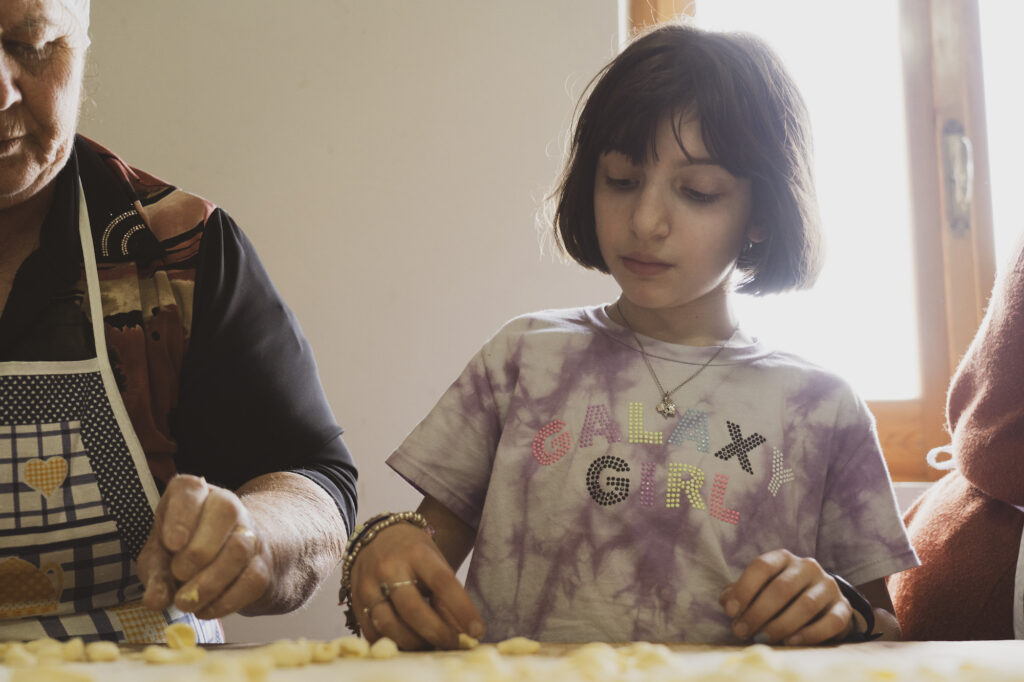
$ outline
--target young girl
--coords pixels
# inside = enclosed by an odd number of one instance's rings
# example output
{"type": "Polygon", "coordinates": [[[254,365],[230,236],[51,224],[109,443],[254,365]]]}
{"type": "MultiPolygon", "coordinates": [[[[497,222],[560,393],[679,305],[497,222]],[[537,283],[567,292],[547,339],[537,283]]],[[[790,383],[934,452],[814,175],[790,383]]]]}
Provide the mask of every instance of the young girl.
{"type": "Polygon", "coordinates": [[[612,274],[623,293],[609,305],[539,312],[512,320],[489,341],[387,463],[426,495],[418,514],[381,515],[352,535],[342,591],[367,637],[389,636],[403,647],[455,646],[457,632],[498,640],[518,635],[554,642],[655,640],[735,644],[752,639],[795,645],[899,635],[882,578],[917,564],[899,517],[870,413],[841,379],[793,355],[767,349],[740,326],[731,305],[732,290],[763,294],[810,285],[817,271],[818,229],[805,109],[797,90],[775,55],[754,37],[665,25],[632,42],[599,76],[578,119],[566,172],[556,193],[555,230],[567,252],[582,265],[612,274]],[[473,548],[465,592],[452,573],[473,548]]]}

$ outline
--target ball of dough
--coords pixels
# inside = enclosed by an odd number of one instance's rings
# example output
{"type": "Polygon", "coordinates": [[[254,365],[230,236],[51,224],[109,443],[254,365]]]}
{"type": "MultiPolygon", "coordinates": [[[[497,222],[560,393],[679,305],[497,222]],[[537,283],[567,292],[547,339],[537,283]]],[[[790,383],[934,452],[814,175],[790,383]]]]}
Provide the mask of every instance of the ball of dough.
{"type": "Polygon", "coordinates": [[[359,658],[366,657],[369,653],[370,645],[366,640],[359,637],[351,636],[346,636],[335,639],[334,642],[338,644],[340,656],[347,658],[359,658]]]}
{"type": "Polygon", "coordinates": [[[514,637],[498,643],[496,646],[499,653],[506,655],[527,655],[535,653],[539,650],[540,646],[539,642],[523,637],[514,637]]]}
{"type": "Polygon", "coordinates": [[[26,649],[22,643],[18,642],[11,642],[4,653],[4,663],[9,666],[14,667],[27,667],[36,665],[37,661],[36,656],[26,649]]]}
{"type": "Polygon", "coordinates": [[[399,652],[397,645],[394,641],[387,637],[382,637],[369,647],[369,657],[377,659],[389,659],[397,656],[399,652]]]}
{"type": "Polygon", "coordinates": [[[120,656],[120,651],[117,644],[110,641],[102,640],[91,642],[85,645],[85,654],[88,661],[93,662],[110,662],[119,660],[120,656]]]}
{"type": "Polygon", "coordinates": [[[312,661],[318,663],[326,663],[331,662],[338,658],[340,653],[340,645],[336,639],[331,641],[316,641],[311,643],[311,649],[312,661]]]}
{"type": "Polygon", "coordinates": [[[172,623],[165,627],[164,633],[167,644],[171,649],[179,649],[192,648],[196,647],[197,638],[194,630],[188,623],[172,623]]]}
{"type": "Polygon", "coordinates": [[[303,667],[312,661],[312,653],[306,640],[291,640],[283,639],[266,646],[266,651],[273,659],[276,667],[303,667]]]}

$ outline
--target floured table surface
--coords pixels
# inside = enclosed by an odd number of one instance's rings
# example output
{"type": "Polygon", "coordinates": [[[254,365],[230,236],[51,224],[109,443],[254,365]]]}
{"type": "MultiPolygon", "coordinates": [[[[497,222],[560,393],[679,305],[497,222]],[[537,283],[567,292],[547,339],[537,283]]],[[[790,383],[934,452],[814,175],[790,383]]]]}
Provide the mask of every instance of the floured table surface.
{"type": "Polygon", "coordinates": [[[983,682],[1024,679],[1024,641],[979,641],[971,642],[872,643],[816,648],[772,648],[760,645],[743,648],[731,648],[637,643],[607,646],[602,644],[575,645],[545,644],[535,653],[527,655],[502,655],[492,646],[482,645],[471,651],[416,653],[401,653],[392,658],[341,658],[321,663],[308,662],[291,668],[268,664],[270,646],[234,645],[207,646],[200,660],[168,664],[146,663],[141,645],[121,645],[119,661],[0,666],[0,682],[21,681],[173,682],[179,680],[235,680],[245,682],[281,680],[368,682],[460,681],[473,682],[509,681],[568,682],[575,680],[741,680],[745,682],[823,680],[838,682],[861,680],[896,682],[907,680],[983,682]]]}

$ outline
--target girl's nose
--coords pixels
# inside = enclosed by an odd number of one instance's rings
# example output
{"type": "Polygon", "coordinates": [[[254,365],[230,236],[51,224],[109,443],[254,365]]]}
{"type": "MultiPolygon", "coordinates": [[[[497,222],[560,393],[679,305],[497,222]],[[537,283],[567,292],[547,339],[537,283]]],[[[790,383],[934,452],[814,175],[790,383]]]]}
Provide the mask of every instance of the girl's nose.
{"type": "Polygon", "coordinates": [[[632,222],[632,230],[639,239],[660,239],[666,237],[670,231],[670,218],[668,206],[668,200],[663,191],[650,182],[644,186],[639,193],[634,208],[632,222]]]}

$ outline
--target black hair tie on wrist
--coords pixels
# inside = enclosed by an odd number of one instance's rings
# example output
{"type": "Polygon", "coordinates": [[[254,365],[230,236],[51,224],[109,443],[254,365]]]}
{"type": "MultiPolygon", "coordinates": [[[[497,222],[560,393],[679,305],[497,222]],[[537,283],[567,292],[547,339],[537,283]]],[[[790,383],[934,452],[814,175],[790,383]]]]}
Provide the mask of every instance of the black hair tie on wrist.
{"type": "Polygon", "coordinates": [[[852,584],[837,574],[826,571],[835,581],[843,597],[847,600],[851,607],[862,615],[866,624],[865,632],[852,632],[842,641],[852,643],[871,641],[881,637],[881,633],[873,633],[875,623],[874,608],[863,594],[858,591],[852,584]]]}

